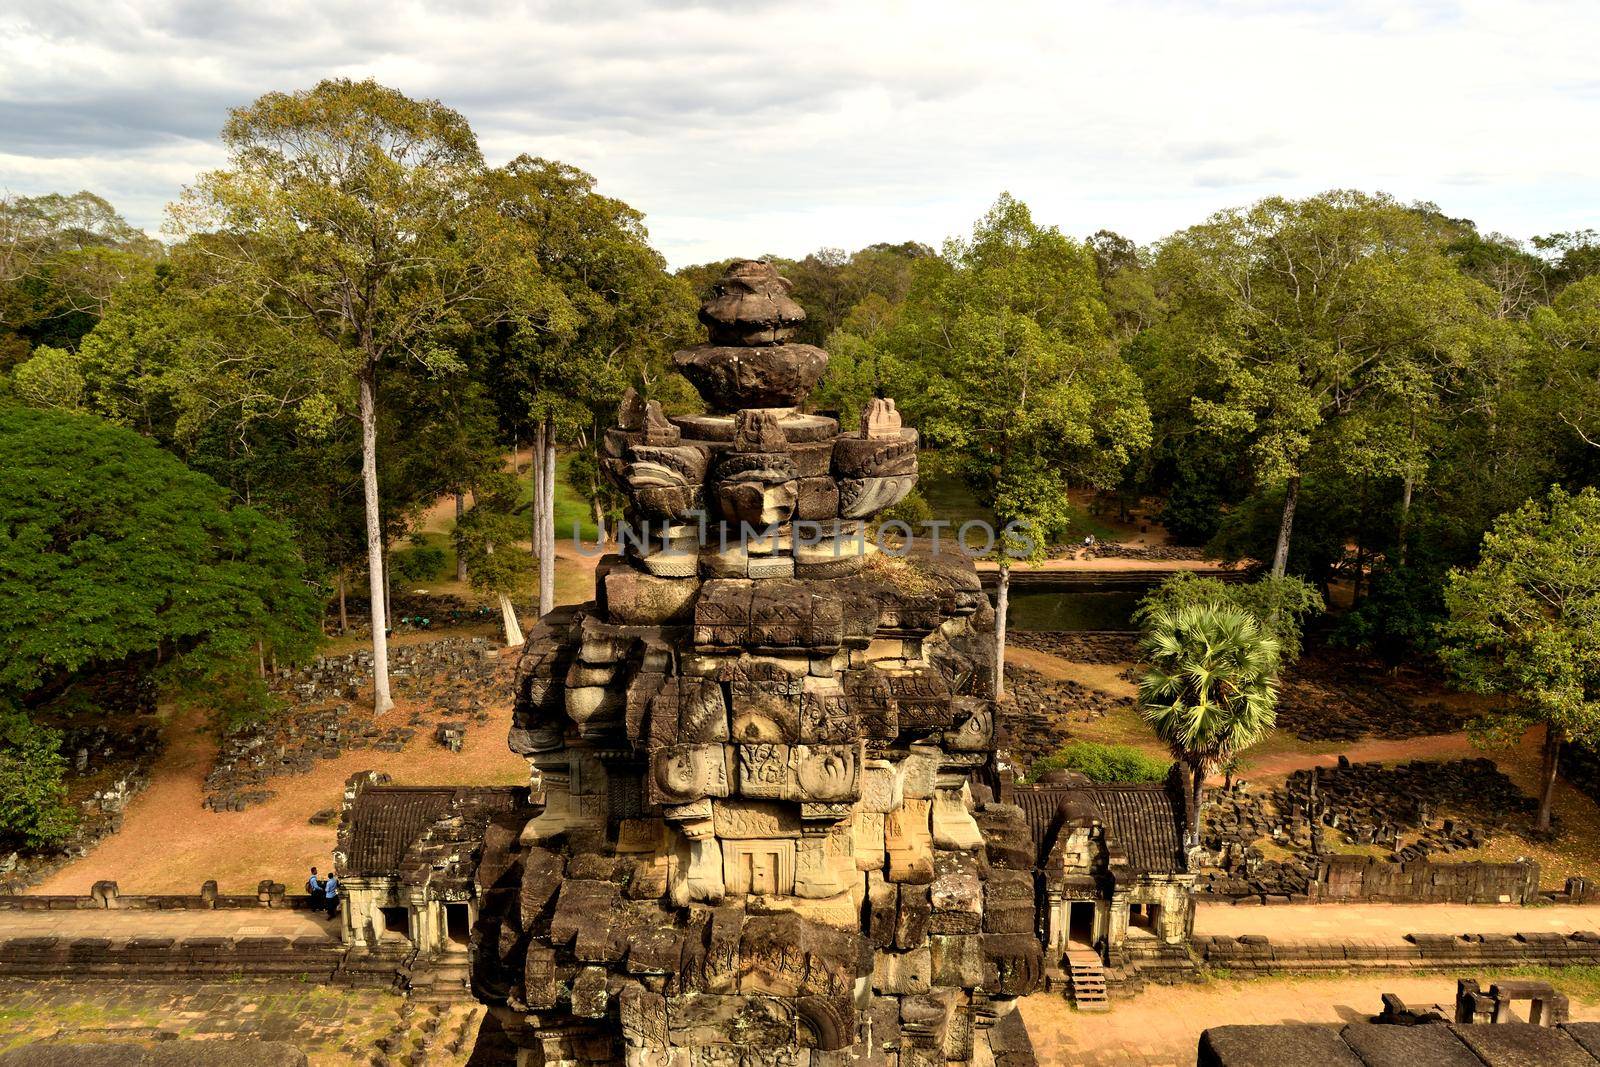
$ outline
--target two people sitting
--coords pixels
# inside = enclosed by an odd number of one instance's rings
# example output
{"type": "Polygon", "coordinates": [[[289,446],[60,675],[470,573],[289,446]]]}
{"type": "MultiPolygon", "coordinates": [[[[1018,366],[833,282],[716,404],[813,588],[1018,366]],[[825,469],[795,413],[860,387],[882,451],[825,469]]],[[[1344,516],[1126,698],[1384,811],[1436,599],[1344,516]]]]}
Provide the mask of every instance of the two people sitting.
{"type": "Polygon", "coordinates": [[[312,867],[306,886],[307,893],[312,899],[313,906],[325,909],[326,915],[330,920],[337,914],[339,906],[339,885],[336,872],[330,869],[325,879],[321,878],[316,867],[312,867]]]}

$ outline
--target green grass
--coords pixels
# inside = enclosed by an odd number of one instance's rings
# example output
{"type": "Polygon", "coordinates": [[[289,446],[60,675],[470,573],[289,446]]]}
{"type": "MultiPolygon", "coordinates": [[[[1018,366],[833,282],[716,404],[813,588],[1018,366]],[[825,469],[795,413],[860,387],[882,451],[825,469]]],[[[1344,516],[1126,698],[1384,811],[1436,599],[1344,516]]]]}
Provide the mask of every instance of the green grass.
{"type": "Polygon", "coordinates": [[[1071,741],[1051,754],[1034,761],[1028,775],[1028,781],[1036,781],[1047,772],[1060,769],[1079,771],[1092,781],[1104,783],[1147,783],[1164,781],[1170,770],[1172,760],[1154,757],[1134,746],[1084,741],[1071,741]]]}
{"type": "MultiPolygon", "coordinates": [[[[993,513],[979,505],[960,478],[941,469],[937,459],[924,454],[923,466],[918,478],[917,488],[930,507],[934,519],[948,521],[956,525],[973,519],[993,523],[993,513]]],[[[1091,532],[1097,539],[1115,541],[1123,536],[1117,529],[1089,515],[1083,508],[1072,504],[1068,529],[1062,537],[1062,544],[1078,541],[1091,532]]]]}
{"type": "MultiPolygon", "coordinates": [[[[554,526],[556,540],[571,539],[574,522],[578,524],[581,540],[593,542],[598,536],[589,500],[573,490],[568,481],[568,471],[571,460],[571,455],[558,453],[556,467],[555,518],[554,526]]],[[[517,507],[525,513],[532,503],[532,482],[531,475],[524,473],[517,507]]]]}

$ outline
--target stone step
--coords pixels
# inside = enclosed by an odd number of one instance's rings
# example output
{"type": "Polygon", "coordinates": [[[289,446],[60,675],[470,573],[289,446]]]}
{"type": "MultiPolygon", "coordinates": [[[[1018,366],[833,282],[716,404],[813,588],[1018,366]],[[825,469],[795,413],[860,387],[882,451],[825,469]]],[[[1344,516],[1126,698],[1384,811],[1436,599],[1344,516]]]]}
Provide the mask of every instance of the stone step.
{"type": "Polygon", "coordinates": [[[1069,988],[1071,1001],[1080,1011],[1109,1011],[1110,1007],[1103,963],[1097,953],[1073,950],[1066,953],[1069,972],[1069,988]]]}

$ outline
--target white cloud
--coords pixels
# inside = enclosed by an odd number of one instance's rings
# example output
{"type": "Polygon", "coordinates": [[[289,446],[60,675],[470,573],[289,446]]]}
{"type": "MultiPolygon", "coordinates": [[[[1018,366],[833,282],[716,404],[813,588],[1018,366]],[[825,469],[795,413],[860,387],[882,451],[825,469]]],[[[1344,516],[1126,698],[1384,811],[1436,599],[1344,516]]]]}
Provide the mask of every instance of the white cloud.
{"type": "Polygon", "coordinates": [[[1259,195],[1352,186],[1436,201],[1447,211],[1513,235],[1599,225],[1600,81],[1592,71],[1600,35],[1600,11],[1585,3],[1224,2],[1017,3],[629,3],[436,4],[133,2],[114,5],[15,0],[0,17],[0,186],[24,192],[89,187],[106,195],[140,224],[158,227],[162,207],[194,173],[223,161],[215,136],[227,109],[270,89],[305,88],[324,75],[374,76],[411,94],[436,96],[468,115],[492,160],[527,152],[564,159],[596,174],[603,189],[646,211],[656,242],[676,264],[729,256],[916,239],[934,243],[967,227],[1002,188],[1028,200],[1037,217],[1083,235],[1105,225],[1145,241],[1259,195]]]}

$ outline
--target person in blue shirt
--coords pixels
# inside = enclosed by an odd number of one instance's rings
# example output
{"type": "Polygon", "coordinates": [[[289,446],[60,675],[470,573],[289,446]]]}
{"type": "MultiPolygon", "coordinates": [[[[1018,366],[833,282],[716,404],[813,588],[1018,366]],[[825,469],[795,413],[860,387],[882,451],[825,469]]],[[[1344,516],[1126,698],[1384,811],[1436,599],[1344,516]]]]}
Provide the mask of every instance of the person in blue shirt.
{"type": "Polygon", "coordinates": [[[314,903],[321,899],[325,894],[324,884],[319,875],[316,867],[310,867],[310,875],[306,884],[306,890],[309,896],[313,898],[314,903]]]}
{"type": "Polygon", "coordinates": [[[339,885],[335,871],[330,870],[324,885],[327,917],[331,919],[336,916],[339,906],[339,885]]]}

